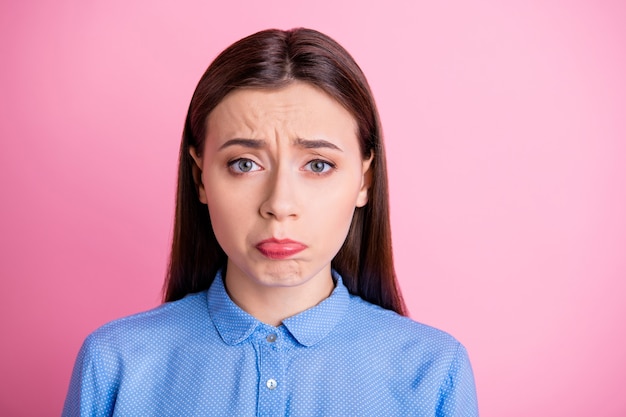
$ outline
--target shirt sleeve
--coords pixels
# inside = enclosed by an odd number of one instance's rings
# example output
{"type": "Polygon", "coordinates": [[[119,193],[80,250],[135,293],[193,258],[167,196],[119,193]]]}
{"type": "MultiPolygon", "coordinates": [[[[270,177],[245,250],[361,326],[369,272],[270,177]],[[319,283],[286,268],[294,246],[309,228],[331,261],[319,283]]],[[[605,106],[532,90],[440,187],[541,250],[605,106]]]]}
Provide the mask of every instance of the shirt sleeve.
{"type": "Polygon", "coordinates": [[[68,392],[65,401],[62,417],[95,416],[112,416],[118,385],[113,370],[118,362],[113,354],[99,346],[93,335],[90,335],[85,341],[79,352],[73,371],[68,392]]]}
{"type": "Polygon", "coordinates": [[[478,417],[478,410],[475,383],[471,366],[466,349],[459,343],[458,348],[447,375],[440,389],[440,395],[437,407],[436,417],[478,417]]]}

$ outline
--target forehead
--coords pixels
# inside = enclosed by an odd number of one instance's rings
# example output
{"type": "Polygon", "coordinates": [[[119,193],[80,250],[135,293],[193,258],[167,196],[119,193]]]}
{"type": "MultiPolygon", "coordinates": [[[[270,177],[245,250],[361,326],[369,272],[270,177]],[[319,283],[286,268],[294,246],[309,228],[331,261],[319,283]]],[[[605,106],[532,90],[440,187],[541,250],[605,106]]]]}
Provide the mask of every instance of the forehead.
{"type": "Polygon", "coordinates": [[[238,89],[228,94],[213,110],[209,115],[207,122],[207,135],[220,137],[247,134],[263,134],[270,130],[296,135],[334,135],[357,134],[357,125],[353,115],[336,100],[322,90],[308,83],[296,81],[277,89],[266,89],[244,88],[238,89]]]}

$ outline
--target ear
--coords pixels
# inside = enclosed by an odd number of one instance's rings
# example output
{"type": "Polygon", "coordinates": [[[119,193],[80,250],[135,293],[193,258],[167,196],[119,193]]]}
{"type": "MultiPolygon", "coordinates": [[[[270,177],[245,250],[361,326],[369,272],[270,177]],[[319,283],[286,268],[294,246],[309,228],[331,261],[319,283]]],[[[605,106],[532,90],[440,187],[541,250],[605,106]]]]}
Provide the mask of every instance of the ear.
{"type": "Polygon", "coordinates": [[[361,187],[357,196],[356,207],[362,207],[366,205],[368,201],[369,189],[371,185],[372,181],[372,174],[373,176],[371,165],[374,157],[374,153],[372,151],[369,158],[363,161],[362,170],[362,176],[361,187]]]}
{"type": "Polygon", "coordinates": [[[189,155],[193,158],[194,162],[192,166],[192,172],[195,184],[196,184],[198,193],[199,199],[203,204],[207,204],[206,192],[203,184],[202,177],[202,159],[199,155],[194,147],[190,145],[189,150],[189,155]]]}

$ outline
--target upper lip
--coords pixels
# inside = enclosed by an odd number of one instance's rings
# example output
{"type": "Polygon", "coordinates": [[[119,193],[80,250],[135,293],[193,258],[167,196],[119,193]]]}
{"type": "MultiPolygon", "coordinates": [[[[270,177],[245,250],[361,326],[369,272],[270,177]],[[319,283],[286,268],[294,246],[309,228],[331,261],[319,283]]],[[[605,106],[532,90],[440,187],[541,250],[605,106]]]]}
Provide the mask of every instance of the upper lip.
{"type": "Polygon", "coordinates": [[[303,244],[303,243],[289,239],[279,239],[272,237],[258,242],[256,246],[269,243],[285,245],[291,244],[298,245],[307,246],[303,244]]]}

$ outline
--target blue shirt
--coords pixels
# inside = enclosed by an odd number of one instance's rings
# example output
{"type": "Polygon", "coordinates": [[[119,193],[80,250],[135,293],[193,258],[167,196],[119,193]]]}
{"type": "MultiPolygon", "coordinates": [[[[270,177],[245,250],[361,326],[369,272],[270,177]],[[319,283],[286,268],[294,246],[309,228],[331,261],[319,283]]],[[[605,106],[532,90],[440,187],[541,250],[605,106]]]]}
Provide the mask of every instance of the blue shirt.
{"type": "Polygon", "coordinates": [[[331,296],[312,308],[287,319],[278,327],[266,325],[242,310],[230,299],[219,273],[209,290],[189,295],[181,300],[164,304],[152,310],[109,323],[87,337],[77,358],[62,416],[394,416],[455,416],[470,417],[478,415],[474,380],[466,349],[448,334],[367,302],[349,293],[336,273],[336,287],[331,296]]]}

